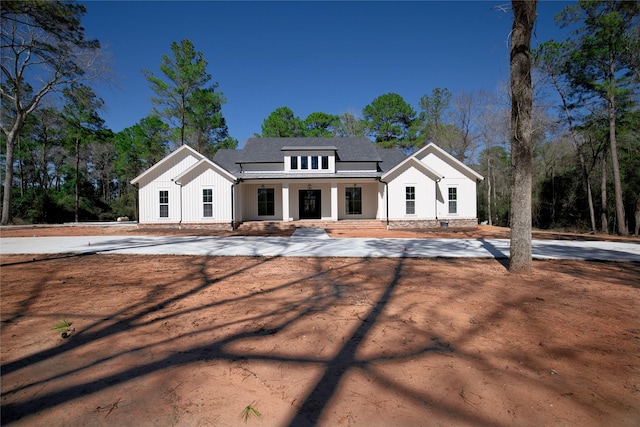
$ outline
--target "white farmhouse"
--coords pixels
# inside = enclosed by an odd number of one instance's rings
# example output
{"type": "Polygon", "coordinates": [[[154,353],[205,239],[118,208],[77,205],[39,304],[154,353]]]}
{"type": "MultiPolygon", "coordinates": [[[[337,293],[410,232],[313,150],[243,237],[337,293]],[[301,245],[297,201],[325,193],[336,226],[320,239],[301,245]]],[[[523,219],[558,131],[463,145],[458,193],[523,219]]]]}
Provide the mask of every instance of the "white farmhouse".
{"type": "Polygon", "coordinates": [[[283,222],[307,220],[321,221],[374,220],[384,221],[389,227],[438,227],[444,225],[455,227],[473,227],[477,226],[476,185],[483,177],[431,142],[407,158],[400,149],[380,149],[366,138],[251,138],[241,150],[219,150],[211,160],[189,146],[183,145],[130,182],[139,186],[139,221],[140,225],[167,226],[195,225],[211,227],[230,228],[247,221],[272,221],[283,222]]]}

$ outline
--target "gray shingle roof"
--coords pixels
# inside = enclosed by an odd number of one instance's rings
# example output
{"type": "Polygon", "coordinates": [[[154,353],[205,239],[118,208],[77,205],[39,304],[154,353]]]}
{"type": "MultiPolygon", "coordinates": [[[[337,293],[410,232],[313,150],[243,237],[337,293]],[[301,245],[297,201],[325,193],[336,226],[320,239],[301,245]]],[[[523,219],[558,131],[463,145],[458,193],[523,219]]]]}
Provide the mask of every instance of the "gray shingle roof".
{"type": "Polygon", "coordinates": [[[283,148],[296,149],[319,149],[336,150],[337,162],[378,162],[381,173],[391,169],[407,157],[398,149],[383,149],[378,147],[368,139],[364,137],[358,138],[250,138],[246,143],[243,149],[239,150],[222,149],[217,151],[212,161],[238,177],[242,176],[240,163],[280,163],[284,161],[283,148]]]}
{"type": "Polygon", "coordinates": [[[327,147],[328,149],[337,148],[337,154],[339,161],[345,162],[360,161],[381,161],[373,143],[367,138],[361,137],[359,138],[252,138],[247,141],[243,150],[244,154],[241,158],[241,162],[281,162],[283,159],[282,147],[327,147]]]}

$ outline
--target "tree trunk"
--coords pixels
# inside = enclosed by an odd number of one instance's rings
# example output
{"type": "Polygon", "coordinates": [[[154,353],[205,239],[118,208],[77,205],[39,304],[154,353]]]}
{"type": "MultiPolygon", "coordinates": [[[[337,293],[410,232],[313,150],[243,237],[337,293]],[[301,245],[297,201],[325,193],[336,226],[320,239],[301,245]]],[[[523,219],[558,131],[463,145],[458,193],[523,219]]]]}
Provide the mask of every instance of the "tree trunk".
{"type": "Polygon", "coordinates": [[[75,210],[74,208],[75,214],[75,222],[78,223],[79,221],[79,174],[80,152],[80,142],[79,138],[76,138],[75,143],[75,210]]]}
{"type": "Polygon", "coordinates": [[[602,153],[601,168],[601,224],[602,232],[609,233],[608,225],[607,190],[607,181],[606,158],[606,151],[602,153]]]}
{"type": "Polygon", "coordinates": [[[531,208],[532,188],[532,112],[533,96],[531,76],[531,59],[530,50],[531,36],[536,17],[537,0],[525,1],[512,0],[512,6],[514,17],[511,36],[510,65],[511,87],[511,147],[512,163],[510,225],[511,226],[509,271],[513,273],[530,273],[532,266],[532,249],[531,236],[532,214],[531,208]]]}
{"type": "Polygon", "coordinates": [[[12,223],[11,207],[12,201],[12,191],[14,171],[13,169],[14,157],[14,145],[17,133],[13,128],[8,134],[6,138],[5,174],[2,215],[0,223],[4,225],[12,223]]]}
{"type": "Polygon", "coordinates": [[[491,200],[492,202],[491,195],[492,188],[491,181],[491,166],[490,159],[488,159],[488,166],[487,187],[488,185],[487,191],[487,195],[488,225],[492,226],[492,217],[491,200]]]}
{"type": "Polygon", "coordinates": [[[635,236],[639,236],[640,226],[640,197],[636,199],[635,219],[635,236]]]}
{"type": "Polygon", "coordinates": [[[614,187],[616,211],[616,215],[618,234],[624,236],[628,236],[623,200],[619,163],[617,153],[616,125],[615,108],[615,97],[612,92],[609,97],[609,134],[614,187]]]}

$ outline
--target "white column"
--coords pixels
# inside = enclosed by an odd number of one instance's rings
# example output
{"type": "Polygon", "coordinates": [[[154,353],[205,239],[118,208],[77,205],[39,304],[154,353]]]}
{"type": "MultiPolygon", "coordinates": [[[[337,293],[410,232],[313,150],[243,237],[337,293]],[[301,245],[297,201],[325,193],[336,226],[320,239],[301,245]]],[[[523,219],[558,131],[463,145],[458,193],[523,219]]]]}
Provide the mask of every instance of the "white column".
{"type": "Polygon", "coordinates": [[[282,218],[284,222],[288,222],[290,218],[289,205],[289,188],[288,183],[284,182],[282,185],[282,214],[283,218],[282,218]]]}
{"type": "Polygon", "coordinates": [[[337,182],[333,181],[331,183],[331,220],[336,221],[338,220],[338,186],[337,182]]]}

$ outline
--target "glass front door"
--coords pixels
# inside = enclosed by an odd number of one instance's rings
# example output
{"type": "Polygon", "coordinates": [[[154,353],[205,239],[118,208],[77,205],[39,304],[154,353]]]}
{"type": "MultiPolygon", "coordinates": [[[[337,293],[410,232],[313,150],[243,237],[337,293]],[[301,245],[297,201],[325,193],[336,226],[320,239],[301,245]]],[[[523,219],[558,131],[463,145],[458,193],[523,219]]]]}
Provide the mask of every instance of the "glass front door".
{"type": "Polygon", "coordinates": [[[299,190],[299,215],[300,219],[321,219],[321,190],[299,190]]]}

